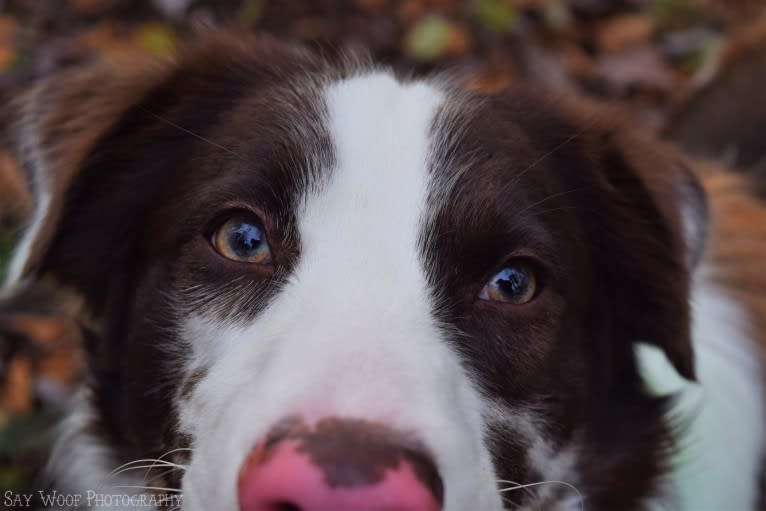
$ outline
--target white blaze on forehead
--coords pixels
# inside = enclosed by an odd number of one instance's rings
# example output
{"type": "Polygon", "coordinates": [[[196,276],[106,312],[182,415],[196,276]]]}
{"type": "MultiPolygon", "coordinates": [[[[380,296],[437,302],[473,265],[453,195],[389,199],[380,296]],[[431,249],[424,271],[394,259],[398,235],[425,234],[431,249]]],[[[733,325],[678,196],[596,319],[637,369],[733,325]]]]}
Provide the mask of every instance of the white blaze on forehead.
{"type": "Polygon", "coordinates": [[[303,406],[303,413],[313,416],[329,412],[369,418],[403,414],[408,394],[435,390],[435,372],[429,365],[445,367],[444,357],[457,358],[447,350],[433,317],[425,272],[421,261],[418,240],[423,227],[429,184],[429,158],[431,125],[444,94],[424,83],[402,84],[387,74],[378,73],[353,78],[330,85],[326,90],[327,126],[335,149],[335,165],[305,201],[297,216],[301,242],[300,259],[284,296],[300,325],[291,324],[285,334],[292,339],[302,339],[306,346],[304,364],[326,365],[325,372],[312,384],[324,389],[324,402],[310,402],[303,406]]]}
{"type": "Polygon", "coordinates": [[[472,509],[495,511],[501,508],[490,457],[483,441],[482,401],[434,318],[418,241],[428,217],[425,210],[429,189],[429,153],[432,147],[431,126],[445,95],[425,83],[401,84],[385,73],[373,73],[330,84],[325,88],[326,128],[334,143],[334,164],[304,196],[296,215],[301,242],[299,261],[282,289],[252,323],[244,328],[220,325],[215,328],[201,328],[211,317],[187,321],[184,334],[194,344],[195,358],[210,359],[210,370],[181,409],[181,428],[194,437],[195,454],[183,480],[186,511],[235,506],[237,471],[250,450],[280,419],[297,414],[310,421],[323,416],[351,417],[384,423],[419,438],[434,457],[445,487],[445,511],[472,509]],[[216,339],[199,339],[212,334],[216,339]]]}
{"type": "MultiPolygon", "coordinates": [[[[402,301],[426,300],[425,280],[418,255],[418,241],[428,189],[428,159],[431,123],[443,98],[440,92],[424,84],[401,85],[388,75],[377,74],[355,78],[332,85],[327,92],[329,127],[336,150],[336,165],[318,193],[308,199],[304,211],[299,213],[299,228],[302,239],[301,267],[297,272],[300,279],[311,278],[310,282],[301,281],[301,285],[321,285],[324,298],[316,297],[320,302],[327,303],[327,293],[339,292],[331,297],[335,304],[353,305],[357,309],[365,303],[375,307],[398,307],[402,301]],[[334,284],[328,281],[328,276],[335,278],[334,284]]],[[[428,313],[427,304],[422,302],[423,309],[416,312],[428,313]]]]}

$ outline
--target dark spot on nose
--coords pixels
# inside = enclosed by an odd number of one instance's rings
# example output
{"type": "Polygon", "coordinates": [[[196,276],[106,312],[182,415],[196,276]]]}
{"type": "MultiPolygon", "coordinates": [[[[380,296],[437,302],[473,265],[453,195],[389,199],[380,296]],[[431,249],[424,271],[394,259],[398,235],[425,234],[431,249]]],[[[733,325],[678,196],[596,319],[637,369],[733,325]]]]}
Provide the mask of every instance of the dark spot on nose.
{"type": "MultiPolygon", "coordinates": [[[[314,511],[320,499],[333,499],[341,495],[364,495],[371,491],[380,491],[391,496],[404,509],[410,510],[412,502],[420,502],[424,509],[440,509],[443,503],[444,488],[437,469],[428,452],[420,442],[412,436],[385,425],[364,420],[330,417],[319,420],[312,426],[308,426],[300,419],[292,417],[278,423],[254,449],[244,464],[239,481],[240,500],[244,510],[295,511],[314,511]],[[321,483],[313,482],[310,475],[312,471],[321,483]]],[[[347,509],[341,502],[345,497],[338,497],[337,504],[343,509],[347,509]]],[[[369,503],[369,510],[378,510],[377,504],[369,503]]]]}
{"type": "Polygon", "coordinates": [[[349,487],[379,483],[385,476],[385,470],[396,469],[401,460],[405,460],[411,463],[420,481],[429,488],[441,503],[443,494],[441,479],[425,450],[417,441],[385,425],[356,419],[326,418],[318,421],[312,432],[305,432],[301,434],[302,443],[299,449],[309,455],[315,464],[323,470],[326,483],[332,487],[349,487]]]}

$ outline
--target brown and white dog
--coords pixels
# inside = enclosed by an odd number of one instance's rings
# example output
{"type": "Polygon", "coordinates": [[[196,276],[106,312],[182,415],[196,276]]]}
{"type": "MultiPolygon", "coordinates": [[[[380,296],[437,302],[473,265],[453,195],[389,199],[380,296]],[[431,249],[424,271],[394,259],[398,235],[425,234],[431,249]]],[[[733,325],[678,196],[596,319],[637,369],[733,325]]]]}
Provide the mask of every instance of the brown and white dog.
{"type": "MultiPolygon", "coordinates": [[[[265,38],[221,36],[196,44],[171,63],[71,71],[41,84],[16,104],[15,143],[36,200],[36,210],[14,258],[5,299],[22,296],[41,282],[52,283],[80,296],[90,374],[64,427],[50,464],[58,487],[83,493],[96,490],[135,497],[145,491],[178,491],[185,511],[383,511],[434,511],[700,509],[753,510],[757,505],[766,419],[758,344],[766,331],[766,211],[739,176],[709,171],[710,204],[684,156],[639,134],[593,106],[575,105],[523,86],[495,93],[467,92],[444,77],[412,81],[370,65],[331,63],[265,38]]],[[[146,509],[144,500],[134,499],[116,507],[146,509]]]]}

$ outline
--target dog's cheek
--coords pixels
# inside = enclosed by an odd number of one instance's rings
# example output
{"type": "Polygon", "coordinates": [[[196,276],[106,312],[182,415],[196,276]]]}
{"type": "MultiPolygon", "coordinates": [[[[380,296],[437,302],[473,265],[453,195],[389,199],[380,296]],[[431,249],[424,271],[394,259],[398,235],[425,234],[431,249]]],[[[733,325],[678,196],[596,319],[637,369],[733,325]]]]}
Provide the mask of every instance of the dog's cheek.
{"type": "Polygon", "coordinates": [[[578,502],[584,494],[577,473],[577,468],[581,446],[580,435],[576,434],[566,439],[558,438],[550,421],[539,410],[524,406],[511,406],[495,402],[486,416],[488,427],[487,441],[498,476],[499,487],[506,506],[523,509],[573,509],[570,502],[578,502]]]}

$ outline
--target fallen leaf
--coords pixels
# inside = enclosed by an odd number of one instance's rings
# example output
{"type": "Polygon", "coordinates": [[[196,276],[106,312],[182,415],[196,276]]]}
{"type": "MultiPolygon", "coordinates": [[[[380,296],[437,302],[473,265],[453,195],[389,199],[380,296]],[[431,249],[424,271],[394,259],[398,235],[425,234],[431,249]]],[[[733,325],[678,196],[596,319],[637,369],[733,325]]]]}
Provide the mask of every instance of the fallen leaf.
{"type": "Polygon", "coordinates": [[[246,26],[250,27],[256,25],[259,20],[260,20],[263,13],[264,5],[264,0],[244,0],[239,8],[237,15],[239,22],[246,26]]]}
{"type": "Polygon", "coordinates": [[[447,45],[449,38],[450,26],[448,21],[442,17],[437,15],[430,15],[425,17],[421,20],[410,30],[405,39],[404,48],[405,52],[416,60],[427,61],[433,60],[439,57],[444,51],[447,45]]]}
{"type": "Polygon", "coordinates": [[[603,51],[609,53],[615,53],[623,50],[629,47],[648,42],[652,36],[654,29],[651,18],[641,14],[632,14],[612,17],[596,25],[594,36],[597,46],[603,51]]]}
{"type": "Polygon", "coordinates": [[[114,7],[115,1],[113,0],[68,0],[73,9],[87,15],[91,15],[100,13],[114,7]]]}
{"type": "Polygon", "coordinates": [[[462,55],[470,49],[471,39],[465,28],[438,15],[429,15],[416,24],[405,37],[404,46],[405,53],[416,60],[425,61],[432,61],[442,57],[462,55]]]}
{"type": "Polygon", "coordinates": [[[25,356],[18,356],[11,361],[5,376],[5,380],[0,393],[0,407],[7,413],[15,415],[27,412],[31,410],[33,404],[32,383],[32,364],[30,358],[25,356]]]}
{"type": "Polygon", "coordinates": [[[676,78],[672,70],[655,49],[649,46],[642,46],[616,54],[602,55],[598,60],[596,66],[596,72],[604,80],[610,94],[616,97],[624,96],[627,91],[646,91],[659,92],[665,94],[672,92],[676,84],[676,78]]]}
{"type": "Polygon", "coordinates": [[[290,35],[296,39],[304,42],[328,39],[332,33],[332,26],[330,22],[326,17],[316,16],[306,16],[298,19],[291,23],[289,29],[290,35]]]}
{"type": "Polygon", "coordinates": [[[14,160],[7,152],[0,150],[0,228],[4,221],[11,220],[19,221],[25,218],[31,212],[32,206],[32,200],[21,172],[18,166],[14,160]]]}
{"type": "Polygon", "coordinates": [[[390,5],[391,0],[354,0],[354,4],[363,9],[371,11],[381,11],[390,5]]]}
{"type": "Polygon", "coordinates": [[[177,37],[175,32],[170,26],[160,23],[149,23],[138,28],[134,37],[140,48],[155,54],[164,55],[172,53],[175,49],[177,45],[177,37]]]}
{"type": "Polygon", "coordinates": [[[653,19],[656,26],[664,30],[681,29],[702,21],[706,16],[703,0],[652,0],[649,8],[649,12],[653,19]]]}
{"type": "Polygon", "coordinates": [[[475,10],[475,15],[484,28],[491,32],[499,34],[505,34],[512,31],[515,27],[517,22],[517,13],[513,3],[509,0],[480,0],[475,10]]]}
{"type": "MultiPolygon", "coordinates": [[[[0,17],[0,71],[8,70],[15,62],[17,57],[17,51],[15,45],[15,40],[18,29],[18,25],[14,17],[6,15],[0,17]]],[[[0,188],[0,194],[2,193],[0,188]]]]}

